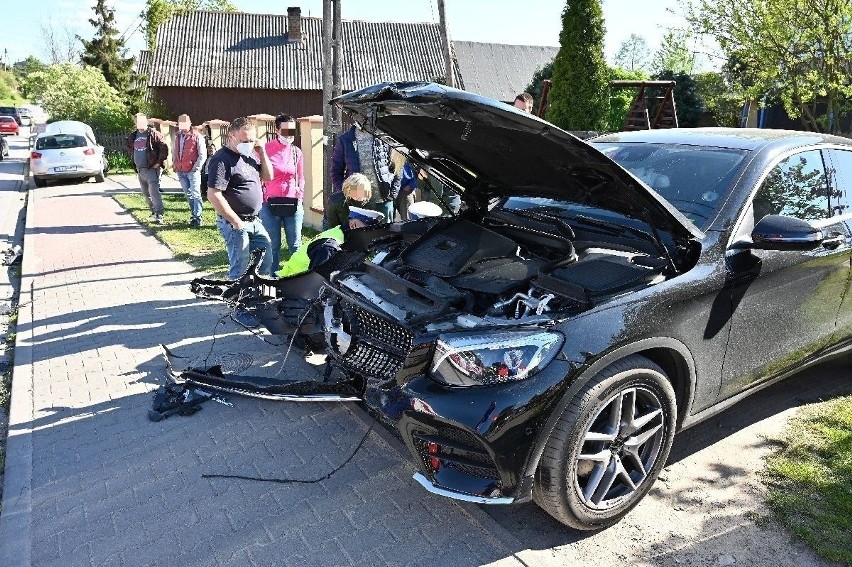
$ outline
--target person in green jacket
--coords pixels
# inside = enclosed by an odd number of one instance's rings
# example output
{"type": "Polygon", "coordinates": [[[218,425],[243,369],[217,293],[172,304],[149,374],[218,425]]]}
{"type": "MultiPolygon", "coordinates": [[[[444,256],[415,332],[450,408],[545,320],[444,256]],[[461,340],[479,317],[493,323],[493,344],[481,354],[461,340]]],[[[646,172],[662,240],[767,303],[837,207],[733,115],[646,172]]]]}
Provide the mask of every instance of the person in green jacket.
{"type": "Polygon", "coordinates": [[[287,277],[301,274],[326,261],[339,250],[345,239],[345,234],[342,226],[338,225],[319,234],[310,241],[307,246],[300,246],[287,261],[283,263],[281,269],[275,274],[279,277],[287,277]]]}

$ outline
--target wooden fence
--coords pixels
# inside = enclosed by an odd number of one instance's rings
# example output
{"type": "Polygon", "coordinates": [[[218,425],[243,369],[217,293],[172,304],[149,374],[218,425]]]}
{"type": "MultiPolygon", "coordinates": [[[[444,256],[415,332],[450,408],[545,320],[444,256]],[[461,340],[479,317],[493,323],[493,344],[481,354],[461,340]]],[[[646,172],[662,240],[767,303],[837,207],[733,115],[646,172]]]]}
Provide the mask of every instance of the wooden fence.
{"type": "Polygon", "coordinates": [[[125,145],[124,141],[128,133],[104,133],[95,131],[95,135],[98,143],[104,147],[107,154],[116,153],[121,153],[125,151],[125,145]]]}

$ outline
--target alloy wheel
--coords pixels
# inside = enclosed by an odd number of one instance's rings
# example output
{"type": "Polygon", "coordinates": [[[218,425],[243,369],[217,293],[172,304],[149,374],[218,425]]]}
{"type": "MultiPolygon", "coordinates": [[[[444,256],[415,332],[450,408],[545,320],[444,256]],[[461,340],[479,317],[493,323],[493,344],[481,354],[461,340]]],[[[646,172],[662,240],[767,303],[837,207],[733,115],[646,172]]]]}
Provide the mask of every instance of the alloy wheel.
{"type": "Polygon", "coordinates": [[[597,510],[605,510],[622,504],[633,495],[647,478],[658,459],[665,435],[665,417],[662,403],[655,393],[645,387],[633,387],[618,391],[604,402],[586,430],[581,448],[575,462],[575,488],[581,501],[590,508],[597,510]]]}

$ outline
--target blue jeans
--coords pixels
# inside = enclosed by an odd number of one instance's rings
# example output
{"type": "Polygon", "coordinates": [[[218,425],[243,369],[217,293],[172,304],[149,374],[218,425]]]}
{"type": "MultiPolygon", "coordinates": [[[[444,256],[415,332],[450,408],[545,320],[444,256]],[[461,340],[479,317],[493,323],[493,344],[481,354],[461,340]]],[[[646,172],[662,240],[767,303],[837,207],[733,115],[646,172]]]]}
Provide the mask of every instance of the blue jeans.
{"type": "Polygon", "coordinates": [[[389,222],[394,222],[394,203],[391,199],[391,201],[381,202],[375,202],[370,204],[370,208],[379,212],[383,213],[384,217],[385,217],[384,222],[391,223],[389,222]]]}
{"type": "Polygon", "coordinates": [[[274,276],[280,268],[281,235],[282,227],[285,232],[286,244],[291,255],[297,251],[301,244],[303,220],[304,216],[303,202],[299,201],[294,215],[287,217],[279,217],[272,214],[268,204],[264,202],[261,209],[260,217],[264,227],[269,235],[271,242],[271,267],[270,276],[274,276]]]}
{"type": "Polygon", "coordinates": [[[176,172],[178,180],[184,192],[188,202],[192,219],[200,221],[202,217],[202,201],[200,181],[200,171],[194,171],[192,172],[176,172]]]}
{"type": "Polygon", "coordinates": [[[249,222],[243,222],[243,230],[235,230],[223,217],[217,216],[217,226],[224,239],[229,260],[230,267],[228,277],[233,280],[240,278],[247,270],[250,262],[251,250],[262,249],[266,252],[257,271],[263,275],[268,274],[271,261],[270,238],[259,219],[249,222]]]}

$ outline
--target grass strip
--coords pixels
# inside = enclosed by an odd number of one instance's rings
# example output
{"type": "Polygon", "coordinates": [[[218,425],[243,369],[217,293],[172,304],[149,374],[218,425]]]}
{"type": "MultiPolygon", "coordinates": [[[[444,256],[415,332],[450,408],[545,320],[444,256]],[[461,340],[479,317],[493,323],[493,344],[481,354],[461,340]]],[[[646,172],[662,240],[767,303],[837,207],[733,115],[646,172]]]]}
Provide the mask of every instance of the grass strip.
{"type": "Polygon", "coordinates": [[[778,441],[778,446],[767,459],[763,477],[768,489],[768,503],[779,521],[821,555],[829,559],[852,565],[852,396],[844,396],[804,408],[788,424],[778,441]]]}

